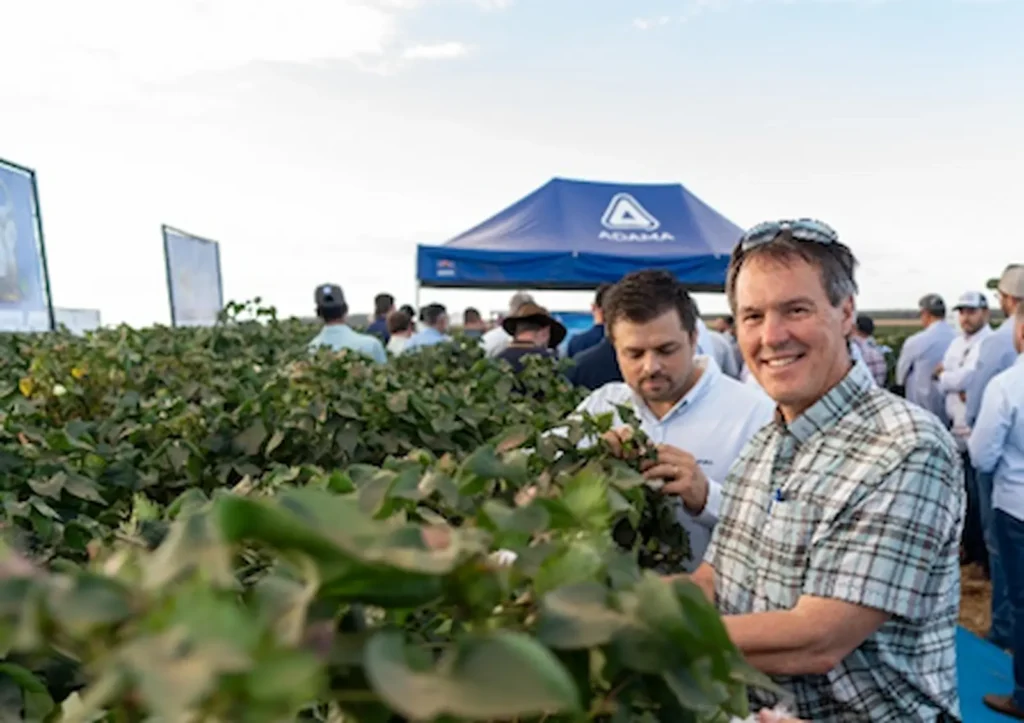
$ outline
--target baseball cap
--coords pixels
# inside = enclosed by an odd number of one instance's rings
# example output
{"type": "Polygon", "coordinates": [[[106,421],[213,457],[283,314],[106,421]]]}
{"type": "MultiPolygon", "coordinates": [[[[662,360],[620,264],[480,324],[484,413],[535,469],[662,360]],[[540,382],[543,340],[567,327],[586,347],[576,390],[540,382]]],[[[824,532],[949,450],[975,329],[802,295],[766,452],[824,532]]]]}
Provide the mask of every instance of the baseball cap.
{"type": "Polygon", "coordinates": [[[314,296],[316,306],[324,308],[337,308],[345,304],[345,299],[341,287],[335,284],[322,284],[316,288],[314,296]]]}
{"type": "Polygon", "coordinates": [[[1004,271],[997,287],[1000,292],[1005,295],[1017,298],[1024,298],[1024,265],[1015,264],[1007,267],[1004,271]]]}
{"type": "Polygon", "coordinates": [[[919,300],[918,304],[919,310],[926,311],[935,316],[942,317],[946,316],[946,307],[943,299],[939,294],[931,293],[924,296],[919,300]]]}
{"type": "Polygon", "coordinates": [[[988,303],[984,294],[976,291],[968,291],[961,295],[957,303],[953,308],[954,310],[967,309],[988,309],[988,303]]]}

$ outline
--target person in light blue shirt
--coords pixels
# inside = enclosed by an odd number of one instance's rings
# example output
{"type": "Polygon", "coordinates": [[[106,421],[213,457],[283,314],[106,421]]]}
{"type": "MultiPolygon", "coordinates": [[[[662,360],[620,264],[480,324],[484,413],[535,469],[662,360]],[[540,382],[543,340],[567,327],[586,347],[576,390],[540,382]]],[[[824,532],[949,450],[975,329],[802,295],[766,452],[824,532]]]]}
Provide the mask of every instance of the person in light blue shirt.
{"type": "Polygon", "coordinates": [[[1024,305],[1020,305],[1012,318],[1014,345],[1018,357],[1012,366],[993,377],[984,392],[979,412],[967,445],[973,462],[977,469],[994,474],[992,526],[1013,623],[1010,630],[1009,648],[1014,652],[1013,674],[1014,686],[1011,695],[986,695],[984,701],[988,707],[1016,719],[1024,720],[1024,625],[1019,624],[1024,618],[1024,305]]]}
{"type": "Polygon", "coordinates": [[[428,305],[421,310],[421,320],[424,327],[411,337],[405,345],[402,352],[404,354],[417,349],[451,341],[451,338],[448,333],[449,320],[445,306],[436,303],[428,305]]]}
{"type": "Polygon", "coordinates": [[[589,394],[576,413],[613,414],[613,430],[605,436],[614,449],[631,431],[623,425],[616,406],[624,405],[636,412],[640,427],[657,447],[658,459],[645,473],[649,478],[664,481],[662,492],[676,498],[679,521],[688,534],[691,557],[682,570],[691,572],[700,564],[719,516],[723,484],[729,469],[749,440],[774,417],[775,405],[767,395],[725,375],[714,359],[697,351],[699,335],[697,309],[681,284],[668,272],[650,270],[630,273],[607,293],[605,322],[609,338],[614,347],[624,381],[608,383],[589,394]]]}
{"type": "Polygon", "coordinates": [[[945,399],[933,375],[937,366],[941,363],[949,346],[958,334],[946,320],[946,308],[944,300],[938,294],[928,294],[919,300],[920,319],[925,329],[908,337],[903,345],[896,366],[896,384],[904,388],[904,395],[907,400],[931,412],[946,423],[945,399]]]}
{"type": "MultiPolygon", "coordinates": [[[[966,389],[966,422],[969,427],[975,427],[985,391],[993,378],[1013,365],[1018,355],[1014,343],[1015,315],[1019,309],[1024,308],[1024,265],[1009,265],[1004,271],[997,286],[1001,308],[1007,317],[1000,327],[981,343],[975,371],[966,389]]],[[[994,481],[994,474],[978,469],[976,482],[983,534],[989,562],[989,574],[992,584],[991,607],[991,623],[987,639],[1001,648],[1009,648],[1013,627],[1012,609],[1007,596],[1006,582],[993,525],[992,497],[994,481]]]]}
{"type": "Polygon", "coordinates": [[[321,284],[315,291],[314,298],[318,315],[323,321],[324,325],[320,332],[308,343],[309,352],[314,353],[322,347],[328,347],[334,351],[351,350],[368,357],[379,363],[385,363],[387,359],[386,353],[380,340],[372,336],[357,332],[347,325],[348,306],[340,286],[333,284],[321,284]]]}

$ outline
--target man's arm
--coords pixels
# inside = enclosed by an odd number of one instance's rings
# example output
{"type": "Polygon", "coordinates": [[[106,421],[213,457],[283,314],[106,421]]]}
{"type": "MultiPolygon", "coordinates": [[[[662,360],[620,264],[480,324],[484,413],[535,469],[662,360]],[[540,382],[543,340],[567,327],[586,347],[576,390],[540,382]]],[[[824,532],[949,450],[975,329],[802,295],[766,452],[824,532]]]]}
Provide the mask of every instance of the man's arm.
{"type": "Polygon", "coordinates": [[[664,576],[665,581],[677,580],[688,580],[698,586],[713,606],[716,602],[715,596],[714,577],[715,575],[713,567],[707,562],[702,562],[696,570],[691,574],[681,573],[664,576]]]}
{"type": "Polygon", "coordinates": [[[1012,422],[1012,408],[999,380],[989,384],[985,390],[978,417],[968,440],[968,449],[972,463],[981,473],[992,473],[998,465],[1012,422]]]}
{"type": "Polygon", "coordinates": [[[800,598],[794,609],[725,617],[725,625],[736,645],[758,669],[770,674],[804,675],[826,673],[893,616],[913,621],[925,620],[948,601],[950,582],[959,572],[958,547],[964,491],[959,460],[953,448],[936,440],[918,446],[876,486],[862,491],[826,529],[816,532],[800,598]]]}
{"type": "Polygon", "coordinates": [[[897,362],[895,375],[896,379],[896,384],[900,386],[905,386],[908,375],[912,370],[917,359],[917,341],[918,337],[912,336],[906,340],[902,348],[897,362]]]}
{"type": "Polygon", "coordinates": [[[723,621],[731,639],[745,656],[749,663],[763,672],[772,675],[795,675],[824,674],[831,670],[889,619],[889,614],[882,611],[837,600],[804,595],[792,610],[767,612],[723,617],[723,621]]]}
{"type": "Polygon", "coordinates": [[[957,368],[951,368],[947,364],[938,378],[938,386],[943,393],[964,392],[969,386],[978,362],[979,344],[972,348],[961,366],[957,368]]]}

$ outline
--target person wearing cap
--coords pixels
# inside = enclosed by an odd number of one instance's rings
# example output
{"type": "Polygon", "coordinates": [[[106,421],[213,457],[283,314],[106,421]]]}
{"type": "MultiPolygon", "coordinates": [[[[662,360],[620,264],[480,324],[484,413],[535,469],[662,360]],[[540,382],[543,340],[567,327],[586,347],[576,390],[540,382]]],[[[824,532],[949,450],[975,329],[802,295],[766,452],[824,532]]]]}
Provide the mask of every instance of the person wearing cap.
{"type": "MultiPolygon", "coordinates": [[[[486,357],[493,358],[500,354],[511,343],[512,338],[505,330],[502,325],[498,324],[492,329],[485,333],[481,340],[486,357]]],[[[521,305],[528,303],[534,303],[533,297],[524,291],[518,291],[510,298],[507,316],[514,316],[521,305]]]]}
{"type": "MultiPolygon", "coordinates": [[[[1015,315],[1024,305],[1024,264],[1011,264],[1005,268],[997,285],[1000,306],[1007,318],[995,332],[982,342],[978,355],[977,364],[967,388],[967,425],[974,427],[979,414],[983,396],[990,380],[1014,364],[1018,356],[1014,343],[1015,315]]],[[[989,574],[992,586],[991,603],[991,623],[987,638],[990,642],[1004,649],[1010,648],[1013,628],[1013,614],[1009,603],[1005,576],[1000,560],[1000,551],[996,542],[992,520],[992,495],[994,480],[993,474],[978,469],[976,477],[978,503],[989,564],[989,574]]]]}
{"type": "Polygon", "coordinates": [[[1024,721],[1024,627],[1021,623],[1024,619],[1024,304],[1018,304],[1009,320],[1016,357],[1013,364],[993,377],[985,389],[977,418],[968,443],[972,459],[980,472],[993,475],[991,529],[1000,562],[1005,599],[1009,602],[1009,629],[1000,632],[1008,636],[1000,643],[1013,652],[1013,688],[1010,695],[986,695],[983,700],[988,707],[1012,718],[1024,721]]]}
{"type": "Polygon", "coordinates": [[[940,295],[932,293],[924,296],[918,301],[919,316],[923,329],[911,335],[904,341],[896,364],[895,377],[896,386],[904,388],[904,395],[907,400],[931,412],[945,422],[944,399],[933,376],[934,370],[942,361],[946,352],[956,335],[956,331],[946,320],[946,304],[940,295]]]}
{"type": "Polygon", "coordinates": [[[502,322],[502,327],[512,340],[506,349],[496,356],[496,360],[508,362],[517,374],[521,372],[524,365],[523,358],[529,356],[540,356],[557,359],[556,347],[565,339],[567,331],[564,325],[552,317],[546,309],[532,302],[521,305],[515,314],[507,317],[502,322]]]}
{"type": "Polygon", "coordinates": [[[980,563],[987,570],[988,557],[983,538],[979,497],[975,471],[967,451],[967,439],[971,431],[966,420],[966,392],[976,365],[981,344],[991,333],[989,308],[985,295],[976,291],[969,291],[962,294],[953,310],[959,314],[960,332],[950,344],[942,361],[932,373],[939,389],[944,396],[944,411],[962,457],[967,506],[963,539],[964,563],[980,563]]]}
{"type": "Polygon", "coordinates": [[[381,341],[375,337],[357,332],[347,324],[348,307],[341,287],[335,284],[322,284],[316,288],[314,296],[317,315],[323,322],[322,330],[309,343],[309,350],[314,353],[322,347],[328,347],[335,351],[350,350],[368,357],[379,363],[386,363],[387,356],[381,341]]]}

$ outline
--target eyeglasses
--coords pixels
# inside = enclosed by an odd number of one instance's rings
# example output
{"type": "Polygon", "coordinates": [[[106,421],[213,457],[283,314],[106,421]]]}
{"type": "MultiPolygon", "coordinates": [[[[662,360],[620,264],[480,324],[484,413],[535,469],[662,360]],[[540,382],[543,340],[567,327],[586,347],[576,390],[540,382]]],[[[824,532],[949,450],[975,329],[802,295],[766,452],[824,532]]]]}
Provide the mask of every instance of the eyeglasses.
{"type": "Polygon", "coordinates": [[[764,222],[759,224],[746,231],[739,241],[740,251],[745,252],[771,242],[782,236],[797,240],[827,245],[839,242],[838,234],[833,228],[822,222],[811,219],[799,219],[764,222]]]}

